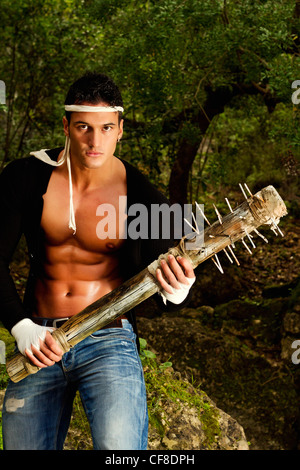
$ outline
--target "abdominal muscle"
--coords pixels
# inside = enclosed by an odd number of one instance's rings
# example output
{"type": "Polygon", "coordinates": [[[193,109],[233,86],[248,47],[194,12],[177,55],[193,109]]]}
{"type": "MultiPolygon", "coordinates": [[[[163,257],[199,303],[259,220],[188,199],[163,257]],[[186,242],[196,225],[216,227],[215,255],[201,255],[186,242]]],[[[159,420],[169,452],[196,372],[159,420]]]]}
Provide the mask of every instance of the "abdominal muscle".
{"type": "Polygon", "coordinates": [[[64,246],[46,247],[43,274],[36,282],[35,292],[36,308],[33,315],[36,316],[50,318],[61,318],[70,317],[78,313],[92,303],[119,286],[122,282],[119,272],[117,251],[109,252],[110,246],[108,246],[107,252],[97,253],[84,250],[82,248],[70,245],[64,246]]]}

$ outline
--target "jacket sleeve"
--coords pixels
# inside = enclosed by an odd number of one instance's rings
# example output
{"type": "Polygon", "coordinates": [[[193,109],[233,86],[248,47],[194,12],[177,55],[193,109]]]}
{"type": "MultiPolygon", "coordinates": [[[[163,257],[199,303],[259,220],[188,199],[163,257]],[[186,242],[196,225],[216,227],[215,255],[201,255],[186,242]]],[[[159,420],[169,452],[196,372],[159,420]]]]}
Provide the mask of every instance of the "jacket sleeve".
{"type": "Polygon", "coordinates": [[[11,275],[9,266],[14,252],[22,234],[23,219],[22,214],[22,202],[17,195],[18,191],[14,188],[18,188],[19,180],[19,174],[17,161],[9,164],[2,172],[0,176],[0,219],[1,223],[0,238],[0,320],[5,327],[10,331],[17,322],[26,317],[22,302],[18,294],[13,280],[11,275]]]}

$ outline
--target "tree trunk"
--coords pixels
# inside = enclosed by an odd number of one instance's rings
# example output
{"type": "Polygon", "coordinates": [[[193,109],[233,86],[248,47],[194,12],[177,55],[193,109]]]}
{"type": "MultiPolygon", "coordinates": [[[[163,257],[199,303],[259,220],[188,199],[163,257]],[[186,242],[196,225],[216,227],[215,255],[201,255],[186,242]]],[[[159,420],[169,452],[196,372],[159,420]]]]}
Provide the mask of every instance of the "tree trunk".
{"type": "MultiPolygon", "coordinates": [[[[178,144],[177,158],[174,162],[171,172],[169,184],[169,198],[171,203],[178,203],[182,205],[187,204],[188,185],[189,175],[199,147],[203,137],[209,126],[214,116],[221,114],[224,110],[224,108],[231,100],[234,96],[247,94],[251,95],[261,93],[254,85],[235,84],[231,89],[225,88],[214,90],[208,87],[206,89],[207,97],[205,102],[201,108],[195,100],[195,105],[192,109],[182,112],[177,118],[180,126],[183,122],[188,123],[194,128],[196,123],[199,128],[199,139],[192,141],[185,137],[178,144]]],[[[277,102],[268,92],[261,92],[269,111],[273,111],[277,102]]]]}
{"type": "Polygon", "coordinates": [[[181,115],[182,120],[190,122],[191,126],[197,125],[199,128],[199,136],[198,140],[192,142],[185,138],[180,141],[178,148],[177,157],[172,167],[169,185],[169,198],[171,203],[178,203],[182,205],[187,204],[188,183],[189,175],[201,141],[214,116],[223,112],[225,106],[238,91],[225,89],[212,91],[209,87],[206,91],[207,97],[203,107],[199,109],[199,105],[195,102],[195,107],[196,113],[190,110],[188,118],[186,112],[181,115]]]}

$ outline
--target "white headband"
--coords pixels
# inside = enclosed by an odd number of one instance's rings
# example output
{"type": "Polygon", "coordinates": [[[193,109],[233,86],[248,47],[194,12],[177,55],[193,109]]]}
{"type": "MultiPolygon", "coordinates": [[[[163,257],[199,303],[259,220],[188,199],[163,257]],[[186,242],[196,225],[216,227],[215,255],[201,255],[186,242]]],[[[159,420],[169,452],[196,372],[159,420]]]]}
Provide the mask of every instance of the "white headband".
{"type": "Polygon", "coordinates": [[[122,112],[124,111],[123,107],[117,106],[113,107],[107,106],[98,106],[78,105],[65,105],[65,109],[66,111],[75,112],[122,112]]]}

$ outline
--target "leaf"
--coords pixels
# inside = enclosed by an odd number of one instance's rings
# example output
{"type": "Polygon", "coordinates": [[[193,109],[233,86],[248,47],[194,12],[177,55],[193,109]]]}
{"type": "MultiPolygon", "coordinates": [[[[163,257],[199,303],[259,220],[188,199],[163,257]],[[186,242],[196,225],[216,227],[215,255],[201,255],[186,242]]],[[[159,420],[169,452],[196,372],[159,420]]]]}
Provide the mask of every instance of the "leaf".
{"type": "Polygon", "coordinates": [[[139,338],[139,341],[141,350],[145,349],[146,345],[147,345],[147,341],[145,339],[141,338],[139,338]]]}
{"type": "Polygon", "coordinates": [[[144,350],[144,353],[146,357],[150,359],[154,359],[156,358],[156,354],[148,350],[144,350]]]}

